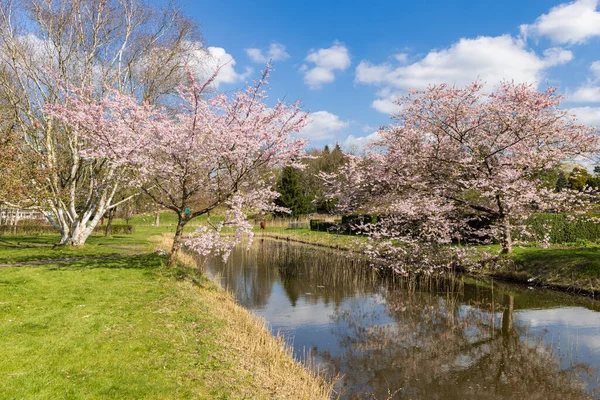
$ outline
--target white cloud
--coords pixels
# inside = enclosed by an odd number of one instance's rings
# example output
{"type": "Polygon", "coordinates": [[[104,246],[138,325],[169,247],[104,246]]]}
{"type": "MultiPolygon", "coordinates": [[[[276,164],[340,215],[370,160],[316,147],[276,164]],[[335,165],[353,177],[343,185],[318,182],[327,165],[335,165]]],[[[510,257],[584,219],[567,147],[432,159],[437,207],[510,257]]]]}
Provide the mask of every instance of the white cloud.
{"type": "Polygon", "coordinates": [[[575,92],[568,97],[569,101],[580,102],[588,102],[592,103],[596,102],[600,102],[600,86],[588,85],[583,85],[578,88],[575,92]]]}
{"type": "Polygon", "coordinates": [[[590,67],[590,71],[594,74],[596,80],[600,80],[600,60],[592,63],[590,67]]]}
{"type": "Polygon", "coordinates": [[[531,36],[542,36],[549,37],[553,42],[564,44],[580,44],[595,36],[600,36],[600,12],[596,11],[598,4],[598,0],[579,0],[568,3],[564,3],[552,8],[549,12],[538,17],[534,23],[529,25],[521,25],[521,33],[524,37],[531,36]]]}
{"type": "Polygon", "coordinates": [[[572,52],[555,48],[545,51],[545,58],[541,58],[533,52],[526,49],[524,42],[509,35],[495,37],[479,37],[475,39],[468,39],[464,38],[447,49],[430,51],[423,59],[408,65],[395,68],[390,64],[374,65],[368,61],[362,61],[356,69],[356,81],[360,83],[377,83],[386,84],[403,89],[413,88],[422,89],[433,83],[445,83],[463,86],[478,78],[490,85],[494,85],[505,79],[513,79],[518,82],[537,82],[542,76],[542,72],[549,67],[565,63],[572,59],[572,52]]]}
{"type": "Polygon", "coordinates": [[[343,141],[341,145],[344,150],[353,154],[358,154],[363,152],[366,146],[379,138],[378,132],[376,131],[368,135],[356,137],[352,135],[350,135],[343,141]]]}
{"type": "Polygon", "coordinates": [[[308,122],[305,128],[299,133],[302,137],[313,140],[320,140],[333,138],[337,132],[349,126],[349,122],[341,120],[339,116],[326,111],[319,111],[310,114],[308,118],[308,122]]]}
{"type": "Polygon", "coordinates": [[[393,102],[397,97],[393,98],[387,97],[389,98],[383,98],[374,100],[371,105],[374,109],[382,113],[387,114],[396,114],[399,110],[399,106],[393,102]]]}
{"type": "Polygon", "coordinates": [[[582,85],[573,93],[568,96],[568,101],[581,102],[600,102],[600,61],[594,61],[590,66],[590,70],[592,77],[588,79],[586,83],[582,85]]]}
{"type": "Polygon", "coordinates": [[[399,54],[395,54],[394,57],[398,62],[403,63],[407,63],[408,61],[408,56],[410,56],[406,53],[397,53],[399,54]]]}
{"type": "Polygon", "coordinates": [[[369,125],[363,125],[362,129],[363,133],[367,133],[376,130],[376,127],[369,125]]]}
{"type": "Polygon", "coordinates": [[[272,43],[269,47],[268,51],[264,52],[260,49],[256,48],[251,48],[245,49],[247,54],[253,62],[260,63],[266,63],[270,61],[283,61],[289,59],[290,55],[286,52],[286,48],[283,44],[277,43],[272,43]]]}
{"type": "Polygon", "coordinates": [[[543,51],[545,65],[549,67],[552,66],[565,64],[573,59],[573,54],[571,51],[558,47],[553,47],[543,51]]]}
{"type": "Polygon", "coordinates": [[[335,79],[335,71],[341,71],[345,70],[349,67],[351,62],[348,49],[343,45],[337,43],[329,48],[322,48],[315,51],[311,51],[305,59],[309,63],[314,63],[313,67],[304,64],[299,71],[304,72],[304,82],[312,89],[320,89],[324,84],[333,82],[335,79]]]}
{"type": "Polygon", "coordinates": [[[571,108],[567,110],[573,114],[578,118],[579,122],[583,124],[600,128],[600,107],[589,107],[579,107],[571,108]]]}
{"type": "Polygon", "coordinates": [[[211,76],[220,66],[220,69],[214,81],[215,88],[216,87],[223,83],[229,83],[229,84],[241,82],[247,79],[252,72],[252,68],[246,67],[244,72],[240,73],[235,70],[236,61],[231,55],[226,52],[224,48],[218,47],[207,47],[208,54],[205,50],[198,50],[197,56],[199,65],[199,75],[204,79],[211,76]]]}
{"type": "MultiPolygon", "coordinates": [[[[545,70],[553,66],[563,64],[571,60],[574,56],[570,51],[559,48],[546,49],[542,58],[527,48],[524,41],[509,35],[503,35],[496,37],[480,37],[473,39],[464,38],[446,49],[430,51],[424,58],[407,65],[394,65],[387,63],[377,65],[365,60],[361,61],[356,70],[355,82],[360,83],[382,85],[397,91],[405,91],[410,88],[423,89],[432,84],[446,83],[451,85],[464,86],[477,79],[482,80],[489,89],[505,79],[539,84],[544,77],[545,70]]],[[[379,99],[374,101],[372,106],[381,112],[388,113],[398,109],[391,101],[398,96],[394,92],[383,95],[379,94],[379,99]]]]}

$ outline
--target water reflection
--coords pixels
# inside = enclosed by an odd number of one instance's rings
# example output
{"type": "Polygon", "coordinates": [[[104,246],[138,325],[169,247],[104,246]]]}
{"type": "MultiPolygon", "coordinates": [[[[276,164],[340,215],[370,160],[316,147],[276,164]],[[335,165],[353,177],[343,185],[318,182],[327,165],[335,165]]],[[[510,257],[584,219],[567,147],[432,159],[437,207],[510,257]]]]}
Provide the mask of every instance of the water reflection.
{"type": "Polygon", "coordinates": [[[274,330],[283,332],[291,339],[298,357],[309,351],[319,364],[333,375],[343,376],[336,386],[344,398],[416,398],[439,399],[497,398],[570,399],[598,397],[598,380],[600,376],[600,303],[552,292],[547,292],[462,278],[443,280],[393,281],[379,277],[359,260],[348,258],[343,254],[307,246],[265,240],[257,242],[249,252],[244,248],[237,249],[226,265],[216,260],[207,263],[207,272],[221,275],[223,284],[233,291],[240,302],[268,320],[274,330]]]}

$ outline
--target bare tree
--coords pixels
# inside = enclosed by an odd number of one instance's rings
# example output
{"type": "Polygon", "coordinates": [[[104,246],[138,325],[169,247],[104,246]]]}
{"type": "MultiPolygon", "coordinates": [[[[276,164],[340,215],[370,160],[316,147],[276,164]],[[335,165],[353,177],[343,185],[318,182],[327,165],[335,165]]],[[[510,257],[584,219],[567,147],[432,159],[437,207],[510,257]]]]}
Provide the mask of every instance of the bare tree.
{"type": "Polygon", "coordinates": [[[17,133],[20,153],[41,173],[33,174],[31,185],[35,188],[24,195],[3,199],[8,205],[39,209],[61,233],[61,244],[80,245],[84,242],[105,213],[130,198],[119,199],[115,196],[127,175],[119,167],[100,160],[88,160],[80,154],[84,139],[45,112],[46,105],[65,101],[61,89],[92,89],[98,97],[110,89],[134,95],[142,101],[156,104],[167,102],[174,89],[185,77],[184,66],[204,53],[194,25],[173,2],[160,9],[142,0],[0,0],[0,63],[4,73],[0,75],[0,98],[5,100],[11,125],[17,133]]]}

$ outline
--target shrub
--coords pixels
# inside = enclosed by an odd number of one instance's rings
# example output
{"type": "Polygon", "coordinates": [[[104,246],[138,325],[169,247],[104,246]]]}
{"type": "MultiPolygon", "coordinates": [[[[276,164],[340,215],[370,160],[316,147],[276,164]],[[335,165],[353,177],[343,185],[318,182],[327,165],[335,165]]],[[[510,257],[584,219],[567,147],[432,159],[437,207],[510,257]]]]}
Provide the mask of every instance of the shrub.
{"type": "MultiPolygon", "coordinates": [[[[48,224],[21,224],[16,226],[8,225],[0,225],[0,235],[27,235],[31,236],[33,235],[56,234],[58,233],[57,229],[48,224]]],[[[133,234],[135,230],[133,225],[120,224],[116,224],[111,226],[111,234],[133,234]]],[[[105,226],[96,226],[93,233],[104,233],[105,230],[105,226]]]]}
{"type": "Polygon", "coordinates": [[[358,225],[365,224],[375,223],[379,220],[377,214],[349,214],[342,216],[341,223],[346,234],[357,235],[364,234],[364,231],[357,228],[358,225]]]}
{"type": "Polygon", "coordinates": [[[313,231],[320,231],[325,232],[338,231],[340,227],[339,223],[329,221],[315,220],[310,220],[310,229],[313,231]]]}
{"type": "Polygon", "coordinates": [[[541,213],[532,215],[527,222],[528,230],[538,238],[543,238],[549,227],[550,239],[550,243],[572,243],[577,242],[586,243],[598,241],[600,238],[600,224],[594,221],[589,219],[593,215],[587,215],[574,217],[570,217],[564,214],[541,213]]]}
{"type": "MultiPolygon", "coordinates": [[[[136,231],[135,230],[134,226],[130,224],[113,224],[111,227],[111,235],[120,234],[132,234],[136,231]]],[[[103,234],[105,232],[106,226],[96,226],[95,230],[94,228],[94,233],[101,233],[103,234]]]]}

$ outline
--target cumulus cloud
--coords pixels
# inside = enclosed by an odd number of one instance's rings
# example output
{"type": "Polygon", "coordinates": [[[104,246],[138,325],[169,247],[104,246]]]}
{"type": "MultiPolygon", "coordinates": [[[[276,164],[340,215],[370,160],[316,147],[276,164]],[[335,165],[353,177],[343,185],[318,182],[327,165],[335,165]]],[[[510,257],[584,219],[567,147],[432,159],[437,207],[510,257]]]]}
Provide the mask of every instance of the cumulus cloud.
{"type": "Polygon", "coordinates": [[[597,11],[598,4],[598,0],[578,0],[568,3],[564,3],[552,8],[547,14],[543,14],[535,20],[533,24],[525,24],[520,27],[523,37],[533,36],[538,37],[544,36],[550,38],[554,43],[569,44],[580,44],[595,36],[600,36],[600,12],[597,11]]]}
{"type": "Polygon", "coordinates": [[[568,109],[568,111],[575,115],[578,119],[583,124],[600,128],[600,107],[589,107],[577,107],[568,109]]]}
{"type": "Polygon", "coordinates": [[[290,58],[290,55],[286,52],[286,48],[283,44],[277,43],[272,43],[269,48],[265,53],[261,49],[255,48],[251,48],[245,49],[248,56],[253,62],[260,63],[266,63],[270,61],[284,61],[290,58]]]}
{"type": "Polygon", "coordinates": [[[348,49],[343,45],[337,43],[328,48],[323,48],[309,52],[308,56],[305,58],[305,62],[315,64],[311,66],[304,64],[300,70],[304,73],[304,82],[312,89],[319,89],[325,84],[335,81],[335,71],[342,71],[347,69],[350,65],[351,61],[348,49]]]}
{"type": "Polygon", "coordinates": [[[231,55],[227,53],[225,49],[220,47],[208,47],[207,49],[198,50],[196,56],[200,78],[205,79],[213,75],[216,70],[220,67],[220,69],[214,81],[214,84],[217,89],[220,84],[225,83],[229,84],[242,82],[247,79],[252,72],[252,68],[246,67],[243,73],[238,72],[235,68],[236,64],[236,60],[231,55]]]}
{"type": "Polygon", "coordinates": [[[592,63],[590,67],[590,71],[593,73],[594,77],[596,80],[600,80],[600,60],[592,63]]]}
{"type": "Polygon", "coordinates": [[[349,135],[341,144],[342,148],[347,152],[353,154],[358,154],[362,153],[367,145],[373,142],[379,138],[378,132],[376,131],[368,135],[364,136],[357,136],[349,135]]]}
{"type": "Polygon", "coordinates": [[[590,68],[591,76],[586,83],[582,85],[573,93],[568,96],[568,100],[576,102],[600,102],[600,61],[596,61],[591,64],[590,68]]]}
{"type": "Polygon", "coordinates": [[[348,127],[350,122],[346,121],[343,121],[339,116],[326,111],[318,111],[310,114],[308,120],[306,127],[300,132],[300,136],[313,140],[320,140],[333,138],[337,132],[348,127]]]}
{"type": "Polygon", "coordinates": [[[407,63],[409,55],[406,53],[397,53],[399,54],[395,54],[394,57],[398,62],[403,63],[407,63]]]}
{"type": "MultiPolygon", "coordinates": [[[[448,83],[463,86],[477,79],[484,81],[489,89],[505,79],[510,79],[520,82],[539,83],[544,76],[545,69],[569,62],[573,57],[572,52],[557,47],[548,49],[540,56],[527,48],[523,40],[506,35],[495,37],[480,37],[473,39],[464,38],[446,49],[430,51],[425,57],[410,64],[394,65],[390,63],[376,64],[363,60],[356,68],[355,82],[359,83],[379,85],[398,91],[405,91],[410,88],[423,89],[432,84],[448,83]]],[[[385,95],[379,94],[380,98],[374,101],[372,106],[381,112],[390,113],[397,109],[392,101],[397,95],[391,89],[385,95]]]]}
{"type": "Polygon", "coordinates": [[[406,66],[395,67],[388,63],[379,65],[375,65],[367,61],[361,61],[356,70],[356,82],[372,84],[387,84],[404,89],[413,88],[422,89],[433,83],[447,83],[461,86],[469,83],[478,78],[490,85],[494,85],[504,79],[513,79],[518,82],[535,82],[539,80],[543,71],[549,67],[565,63],[571,60],[573,56],[571,52],[563,49],[554,48],[547,50],[543,59],[526,48],[524,42],[509,35],[494,37],[479,37],[475,39],[468,39],[464,38],[447,49],[430,51],[424,58],[406,66]]]}
{"type": "Polygon", "coordinates": [[[600,102],[600,86],[593,85],[589,84],[581,86],[572,94],[568,98],[570,101],[587,103],[600,102]]]}

